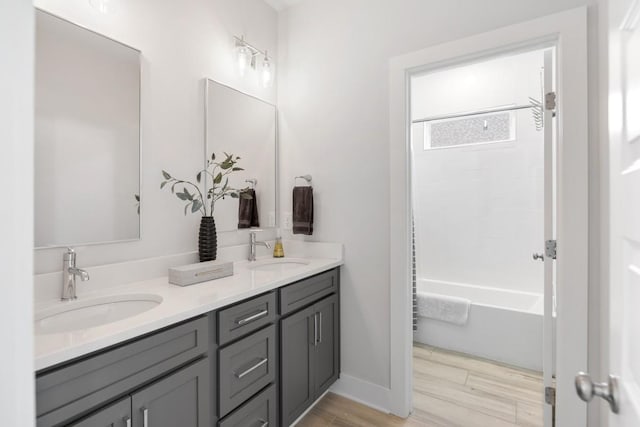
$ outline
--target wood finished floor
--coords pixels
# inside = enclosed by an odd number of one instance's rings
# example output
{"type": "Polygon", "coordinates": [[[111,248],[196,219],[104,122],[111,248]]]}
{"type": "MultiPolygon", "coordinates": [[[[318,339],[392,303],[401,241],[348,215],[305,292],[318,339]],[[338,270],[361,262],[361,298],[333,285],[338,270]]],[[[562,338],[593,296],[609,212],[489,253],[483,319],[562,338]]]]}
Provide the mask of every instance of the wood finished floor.
{"type": "Polygon", "coordinates": [[[541,374],[431,347],[415,344],[414,349],[414,411],[407,420],[380,412],[358,403],[332,393],[327,394],[296,426],[302,427],[339,426],[412,426],[463,427],[542,426],[543,390],[541,374]]]}

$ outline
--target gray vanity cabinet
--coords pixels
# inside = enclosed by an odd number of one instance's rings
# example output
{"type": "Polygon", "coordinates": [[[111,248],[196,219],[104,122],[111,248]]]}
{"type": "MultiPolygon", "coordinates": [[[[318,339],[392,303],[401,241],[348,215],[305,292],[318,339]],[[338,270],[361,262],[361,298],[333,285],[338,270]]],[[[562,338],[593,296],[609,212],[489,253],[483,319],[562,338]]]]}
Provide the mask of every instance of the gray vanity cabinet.
{"type": "MultiPolygon", "coordinates": [[[[291,289],[283,288],[281,299],[287,295],[298,294],[298,300],[313,300],[310,295],[322,288],[321,294],[325,295],[328,288],[322,284],[332,283],[331,288],[336,292],[322,299],[314,303],[281,319],[280,326],[280,360],[281,368],[280,373],[281,418],[285,426],[290,425],[319,397],[338,379],[340,370],[340,350],[338,278],[338,269],[293,284],[291,289]],[[308,286],[309,292],[301,291],[308,286]]],[[[281,309],[286,309],[287,305],[281,302],[281,309]]]]}
{"type": "Polygon", "coordinates": [[[209,394],[209,375],[208,360],[203,359],[170,375],[133,394],[131,398],[132,402],[133,422],[131,427],[209,427],[209,407],[210,403],[209,394]]]}
{"type": "Polygon", "coordinates": [[[277,426],[277,414],[276,385],[272,384],[257,395],[241,406],[235,411],[219,423],[219,427],[242,427],[253,426],[258,427],[277,426]]]}
{"type": "Polygon", "coordinates": [[[209,427],[209,361],[205,358],[186,367],[106,407],[71,425],[73,427],[209,427]]]}
{"type": "Polygon", "coordinates": [[[340,356],[339,349],[339,309],[338,296],[334,294],[333,296],[326,298],[322,300],[314,306],[317,313],[318,337],[317,345],[315,347],[314,374],[315,396],[319,396],[323,393],[338,379],[339,375],[340,356]]]}
{"type": "MultiPolygon", "coordinates": [[[[140,407],[132,406],[131,402],[145,401],[148,409],[157,406],[154,395],[172,396],[170,400],[185,407],[175,412],[193,412],[191,397],[193,393],[187,398],[188,390],[196,390],[196,402],[199,411],[203,408],[207,410],[207,417],[198,415],[199,424],[180,423],[181,426],[205,427],[209,419],[209,401],[210,389],[208,348],[209,340],[209,318],[200,317],[164,329],[145,336],[87,356],[79,360],[36,374],[36,406],[38,427],[56,427],[76,424],[83,427],[120,426],[118,410],[125,407],[122,401],[128,402],[133,427],[143,426],[140,407]]],[[[171,407],[167,402],[159,406],[171,407]]]]}
{"type": "Polygon", "coordinates": [[[218,388],[217,393],[219,426],[223,427],[277,425],[276,387],[278,360],[277,328],[275,324],[277,320],[277,291],[271,291],[222,309],[218,311],[218,361],[217,376],[218,388]]]}
{"type": "Polygon", "coordinates": [[[289,425],[314,402],[313,365],[315,357],[314,338],[314,307],[310,306],[282,320],[280,324],[281,334],[281,417],[284,425],[289,425]]]}
{"type": "Polygon", "coordinates": [[[235,408],[275,380],[276,358],[276,331],[275,326],[271,325],[245,338],[227,346],[219,350],[219,373],[218,377],[219,385],[219,417],[224,417],[235,408]]]}
{"type": "Polygon", "coordinates": [[[339,269],[336,268],[220,309],[39,372],[36,376],[36,397],[37,427],[244,427],[289,426],[338,379],[340,370],[339,269]]]}
{"type": "Polygon", "coordinates": [[[71,427],[130,427],[131,417],[131,403],[130,398],[126,398],[115,403],[115,404],[108,406],[84,419],[71,425],[71,427]]]}

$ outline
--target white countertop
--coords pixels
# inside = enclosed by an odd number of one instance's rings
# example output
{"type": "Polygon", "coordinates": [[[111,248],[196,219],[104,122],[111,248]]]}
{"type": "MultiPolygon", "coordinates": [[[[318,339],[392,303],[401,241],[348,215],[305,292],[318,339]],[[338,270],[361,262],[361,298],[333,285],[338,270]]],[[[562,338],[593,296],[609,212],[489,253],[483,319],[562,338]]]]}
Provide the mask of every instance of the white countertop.
{"type": "MultiPolygon", "coordinates": [[[[109,287],[91,292],[83,292],[78,298],[85,299],[116,295],[139,294],[153,294],[162,297],[162,303],[150,310],[122,320],[96,327],[69,332],[39,335],[35,335],[35,369],[38,371],[162,328],[243,300],[338,266],[343,264],[342,256],[329,258],[298,256],[294,258],[304,258],[309,264],[288,270],[280,271],[270,271],[250,270],[248,261],[234,261],[234,275],[224,278],[184,287],[169,284],[166,276],[118,286],[109,287]]],[[[58,300],[39,301],[35,307],[36,314],[40,311],[65,303],[58,300]]],[[[258,259],[268,259],[271,257],[262,257],[258,259]]]]}

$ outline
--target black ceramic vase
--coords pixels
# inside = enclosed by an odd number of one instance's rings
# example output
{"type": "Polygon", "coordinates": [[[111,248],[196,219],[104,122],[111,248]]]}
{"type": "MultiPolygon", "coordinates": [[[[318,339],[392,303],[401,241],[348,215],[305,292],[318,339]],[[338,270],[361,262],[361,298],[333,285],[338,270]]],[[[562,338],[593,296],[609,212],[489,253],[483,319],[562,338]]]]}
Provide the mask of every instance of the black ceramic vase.
{"type": "Polygon", "coordinates": [[[216,260],[217,252],[217,236],[215,222],[214,218],[211,216],[202,216],[199,232],[199,258],[201,262],[216,260]]]}

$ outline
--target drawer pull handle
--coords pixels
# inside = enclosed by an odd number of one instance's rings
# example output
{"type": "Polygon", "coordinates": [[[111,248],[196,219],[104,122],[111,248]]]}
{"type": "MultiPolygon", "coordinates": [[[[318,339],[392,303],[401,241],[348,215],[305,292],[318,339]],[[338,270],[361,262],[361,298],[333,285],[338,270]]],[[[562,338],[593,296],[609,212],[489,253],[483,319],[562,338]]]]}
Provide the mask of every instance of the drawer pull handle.
{"type": "Polygon", "coordinates": [[[269,423],[268,421],[265,421],[261,419],[258,419],[258,420],[261,424],[260,423],[260,427],[268,427],[269,423]]]}
{"type": "Polygon", "coordinates": [[[131,427],[131,418],[129,417],[125,417],[124,420],[126,424],[126,427],[131,427]]]}
{"type": "Polygon", "coordinates": [[[235,322],[239,325],[243,325],[249,323],[265,316],[269,314],[267,309],[261,311],[244,318],[238,320],[235,322]]]}
{"type": "Polygon", "coordinates": [[[259,362],[254,365],[246,370],[238,374],[238,373],[235,374],[238,379],[241,379],[247,375],[260,367],[264,365],[268,362],[268,358],[262,358],[259,362]]]}
{"type": "Polygon", "coordinates": [[[322,342],[322,312],[318,312],[319,318],[319,327],[318,340],[318,344],[321,344],[322,342]]]}
{"type": "Polygon", "coordinates": [[[148,420],[148,409],[146,408],[142,408],[143,412],[143,427],[149,427],[148,420]]]}

